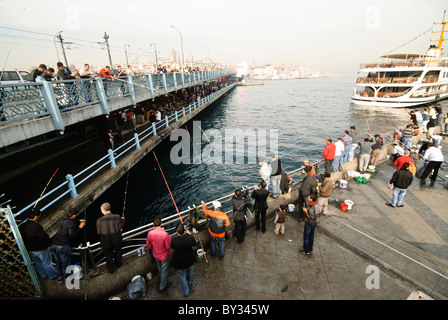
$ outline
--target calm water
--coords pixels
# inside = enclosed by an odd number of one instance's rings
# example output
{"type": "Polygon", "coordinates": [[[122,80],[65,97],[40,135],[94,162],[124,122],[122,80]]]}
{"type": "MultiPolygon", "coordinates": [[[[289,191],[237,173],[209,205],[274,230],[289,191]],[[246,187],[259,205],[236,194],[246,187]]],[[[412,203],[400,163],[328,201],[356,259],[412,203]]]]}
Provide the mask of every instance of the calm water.
{"type": "MultiPolygon", "coordinates": [[[[230,128],[249,129],[278,129],[278,157],[282,160],[284,169],[293,170],[302,165],[304,159],[319,160],[325,145],[324,139],[328,137],[335,139],[343,136],[343,131],[348,130],[351,125],[356,125],[359,136],[367,135],[368,124],[373,134],[384,133],[405,125],[410,118],[405,110],[382,108],[368,109],[352,104],[350,99],[353,89],[355,77],[330,77],[332,78],[267,81],[261,86],[236,87],[224,97],[211,105],[193,119],[200,122],[204,131],[211,128],[220,130],[224,135],[224,130],[230,128]]],[[[233,193],[234,187],[251,186],[259,182],[258,173],[248,167],[258,170],[258,165],[248,163],[246,158],[244,166],[232,164],[186,164],[174,165],[170,160],[170,150],[178,142],[171,142],[168,137],[154,150],[160,163],[179,210],[183,211],[194,204],[199,205],[201,200],[212,201],[213,195],[217,197],[233,193]]],[[[151,222],[155,215],[165,216],[177,213],[152,152],[130,171],[125,214],[127,221],[126,231],[151,222]]],[[[110,202],[115,213],[122,213],[126,180],[124,176],[87,209],[87,219],[91,221],[100,217],[99,205],[104,202],[110,202]]],[[[202,136],[202,149],[208,144],[206,138],[202,136]]],[[[192,121],[187,124],[192,133],[192,121]]],[[[94,229],[89,229],[88,234],[96,233],[94,229]]],[[[94,224],[90,222],[90,228],[94,228],[94,224]]]]}

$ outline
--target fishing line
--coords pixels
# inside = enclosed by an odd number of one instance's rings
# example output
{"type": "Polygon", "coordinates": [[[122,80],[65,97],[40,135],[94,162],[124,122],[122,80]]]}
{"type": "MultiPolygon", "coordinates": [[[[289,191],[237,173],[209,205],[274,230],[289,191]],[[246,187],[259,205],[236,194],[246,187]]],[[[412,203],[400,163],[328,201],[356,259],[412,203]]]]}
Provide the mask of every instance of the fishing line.
{"type": "Polygon", "coordinates": [[[367,129],[368,127],[369,134],[371,134],[370,126],[369,125],[365,111],[365,107],[363,107],[363,110],[365,118],[367,125],[367,129]]]}
{"type": "Polygon", "coordinates": [[[10,46],[5,62],[3,67],[1,76],[3,77],[4,70],[6,66],[7,62],[9,58],[10,53],[15,39],[14,37],[13,39],[10,46]]]}
{"type": "Polygon", "coordinates": [[[129,162],[128,167],[127,178],[126,183],[124,199],[123,208],[122,217],[124,217],[125,212],[125,208],[127,196],[128,184],[130,169],[130,164],[129,162]]]}
{"type": "Polygon", "coordinates": [[[184,224],[181,216],[177,206],[170,189],[168,184],[161,167],[154,151],[153,152],[154,156],[156,161],[158,165],[164,180],[171,197],[172,201],[173,201],[174,205],[179,216],[179,218],[182,224],[184,224]]]}
{"type": "Polygon", "coordinates": [[[58,167],[51,177],[48,182],[41,194],[40,196],[36,202],[32,209],[33,212],[36,207],[38,203],[42,197],[50,183],[55,175],[59,169],[58,167]]]}

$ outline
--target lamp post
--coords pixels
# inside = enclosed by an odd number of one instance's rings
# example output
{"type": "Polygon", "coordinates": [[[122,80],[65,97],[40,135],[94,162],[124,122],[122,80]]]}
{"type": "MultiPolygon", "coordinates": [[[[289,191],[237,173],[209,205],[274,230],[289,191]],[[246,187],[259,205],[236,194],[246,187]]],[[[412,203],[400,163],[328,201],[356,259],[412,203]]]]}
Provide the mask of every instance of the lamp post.
{"type": "Polygon", "coordinates": [[[58,62],[60,62],[59,52],[58,52],[56,44],[56,36],[57,36],[64,31],[58,31],[54,36],[54,43],[55,49],[57,54],[58,62]]]}
{"type": "Polygon", "coordinates": [[[151,43],[150,46],[154,46],[155,53],[156,65],[156,70],[158,67],[158,61],[157,52],[156,45],[155,43],[151,43]]]}
{"type": "Polygon", "coordinates": [[[127,47],[130,47],[130,45],[124,44],[125,53],[126,61],[126,68],[127,68],[129,64],[127,51],[127,47]]]}
{"type": "MultiPolygon", "coordinates": [[[[178,30],[175,26],[171,25],[169,26],[171,27],[178,31],[180,35],[181,41],[182,58],[182,62],[184,66],[185,64],[184,56],[183,43],[182,34],[179,29],[178,30]]],[[[183,71],[183,68],[182,69],[183,71]]]]}

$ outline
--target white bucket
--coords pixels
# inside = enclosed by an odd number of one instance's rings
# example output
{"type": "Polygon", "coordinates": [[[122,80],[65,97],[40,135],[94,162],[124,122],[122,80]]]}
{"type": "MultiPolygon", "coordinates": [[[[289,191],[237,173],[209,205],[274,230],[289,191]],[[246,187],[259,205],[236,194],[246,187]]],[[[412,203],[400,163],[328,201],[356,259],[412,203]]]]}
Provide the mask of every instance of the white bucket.
{"type": "Polygon", "coordinates": [[[349,200],[345,200],[344,202],[347,206],[347,210],[351,210],[352,209],[354,204],[353,201],[349,200]]]}
{"type": "Polygon", "coordinates": [[[204,254],[203,250],[202,249],[198,249],[197,252],[197,254],[199,258],[203,258],[204,254]]]}
{"type": "Polygon", "coordinates": [[[375,166],[371,165],[369,165],[368,170],[368,171],[373,172],[375,172],[375,166]]]}
{"type": "Polygon", "coordinates": [[[340,187],[343,188],[347,188],[347,181],[345,180],[340,180],[340,187]]]}
{"type": "Polygon", "coordinates": [[[293,212],[295,208],[294,204],[289,204],[288,206],[288,210],[289,212],[293,212]]]}

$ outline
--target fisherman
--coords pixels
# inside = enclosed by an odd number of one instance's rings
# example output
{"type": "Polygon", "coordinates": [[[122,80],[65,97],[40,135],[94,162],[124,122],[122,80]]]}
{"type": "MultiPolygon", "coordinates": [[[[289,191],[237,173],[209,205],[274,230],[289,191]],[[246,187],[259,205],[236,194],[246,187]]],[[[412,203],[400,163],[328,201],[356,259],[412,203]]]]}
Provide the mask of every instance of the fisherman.
{"type": "Polygon", "coordinates": [[[332,165],[335,155],[336,145],[333,143],[331,138],[330,138],[325,139],[325,140],[327,144],[323,152],[322,156],[325,160],[325,172],[331,174],[332,170],[332,165]]]}
{"type": "Polygon", "coordinates": [[[409,124],[402,130],[403,136],[402,142],[404,146],[405,151],[406,150],[410,150],[410,149],[412,146],[412,139],[414,135],[413,126],[413,124],[409,124]]]}
{"type": "Polygon", "coordinates": [[[431,180],[435,181],[437,177],[439,169],[441,165],[444,161],[444,157],[442,152],[440,148],[435,147],[433,143],[428,143],[428,148],[425,153],[423,158],[427,163],[426,168],[423,173],[421,177],[421,179],[426,179],[433,170],[432,176],[431,174],[430,178],[431,180]]]}
{"type": "Polygon", "coordinates": [[[270,179],[272,187],[272,195],[275,199],[276,198],[281,194],[280,186],[281,176],[282,167],[280,159],[276,159],[274,153],[270,153],[270,166],[271,172],[270,179]]]}
{"type": "Polygon", "coordinates": [[[51,279],[56,279],[58,275],[52,264],[52,259],[50,249],[51,240],[49,235],[44,230],[42,226],[37,222],[40,217],[40,213],[36,210],[29,213],[26,221],[19,226],[19,230],[26,248],[32,261],[34,264],[37,275],[42,279],[46,278],[51,279]]]}
{"type": "Polygon", "coordinates": [[[409,150],[405,150],[403,156],[398,157],[395,161],[394,164],[396,166],[396,170],[400,170],[403,165],[403,164],[412,162],[413,164],[414,162],[414,161],[410,156],[410,152],[409,150]]]}
{"type": "Polygon", "coordinates": [[[313,250],[314,236],[317,224],[317,220],[318,216],[321,212],[321,208],[316,201],[316,195],[312,194],[308,196],[308,203],[307,207],[303,209],[306,215],[305,220],[303,236],[303,250],[299,251],[303,254],[310,257],[313,250]]]}
{"type": "MultiPolygon", "coordinates": [[[[64,96],[68,97],[67,105],[62,105],[59,107],[67,107],[76,106],[78,103],[78,87],[76,83],[72,82],[66,82],[62,85],[59,85],[58,88],[63,92],[64,96]]],[[[70,69],[64,66],[62,62],[58,62],[57,67],[58,71],[56,76],[57,80],[76,80],[76,72],[71,72],[70,69]]],[[[62,100],[57,100],[60,101],[62,100]]]]}
{"type": "Polygon", "coordinates": [[[205,201],[201,201],[202,205],[203,213],[210,217],[209,226],[208,230],[209,230],[211,242],[211,249],[210,253],[213,258],[216,253],[216,245],[218,245],[219,251],[219,255],[220,259],[224,259],[224,251],[225,239],[226,227],[230,227],[230,222],[228,217],[225,213],[221,211],[221,203],[215,200],[212,203],[214,210],[210,210],[206,209],[205,201]]]}
{"type": "Polygon", "coordinates": [[[311,168],[311,170],[309,174],[310,175],[314,177],[317,175],[315,166],[308,160],[304,160],[303,163],[305,164],[301,167],[303,175],[304,174],[307,175],[306,168],[309,167],[311,168]]]}
{"type": "Polygon", "coordinates": [[[344,151],[344,143],[342,142],[342,138],[337,138],[337,140],[335,144],[336,148],[335,149],[335,154],[334,159],[332,165],[332,171],[334,172],[338,172],[339,170],[339,166],[342,155],[344,151]]]}
{"type": "Polygon", "coordinates": [[[349,135],[349,131],[345,130],[347,131],[344,131],[344,137],[343,135],[342,141],[344,146],[344,150],[341,157],[341,163],[342,165],[346,163],[348,161],[353,141],[352,137],[349,135]]]}
{"type": "Polygon", "coordinates": [[[55,81],[54,74],[55,70],[54,69],[50,67],[51,68],[46,69],[41,75],[42,78],[46,81],[55,81]]]}
{"type": "Polygon", "coordinates": [[[427,139],[431,139],[434,133],[436,122],[437,115],[432,105],[427,108],[429,109],[428,114],[429,118],[429,122],[427,124],[427,139]]]}
{"type": "Polygon", "coordinates": [[[393,194],[391,203],[387,203],[385,204],[391,207],[404,207],[403,203],[404,197],[407,191],[407,188],[412,184],[413,178],[413,174],[408,170],[409,166],[409,163],[404,163],[400,170],[396,170],[393,175],[388,185],[390,188],[393,184],[393,194]]]}
{"type": "Polygon", "coordinates": [[[331,179],[331,175],[325,173],[323,176],[324,180],[323,184],[319,187],[319,192],[317,200],[317,202],[321,208],[323,214],[327,214],[328,212],[328,201],[333,191],[333,182],[331,179]]]}
{"type": "Polygon", "coordinates": [[[379,157],[382,147],[382,140],[380,135],[379,134],[375,134],[374,140],[375,144],[372,146],[372,150],[369,162],[369,164],[374,166],[376,167],[379,160],[380,156],[379,157]]]}
{"type": "Polygon", "coordinates": [[[271,171],[267,163],[266,164],[263,157],[259,157],[258,159],[258,163],[260,167],[259,174],[262,180],[263,179],[266,183],[266,190],[269,190],[270,179],[271,171]]]}
{"type": "Polygon", "coordinates": [[[162,226],[162,221],[160,217],[156,216],[153,221],[154,229],[148,232],[147,238],[146,245],[152,252],[154,258],[156,262],[161,280],[159,287],[159,291],[162,291],[170,287],[172,283],[168,282],[169,268],[169,258],[171,250],[171,239],[169,235],[162,226]]]}
{"type": "Polygon", "coordinates": [[[395,162],[395,160],[399,157],[404,155],[404,149],[396,143],[394,143],[393,146],[393,151],[391,155],[391,160],[395,162]]]}
{"type": "Polygon", "coordinates": [[[266,188],[266,183],[263,179],[258,187],[258,185],[254,185],[254,189],[250,197],[255,200],[254,208],[255,212],[255,220],[256,230],[259,231],[260,229],[260,221],[261,223],[261,229],[264,234],[266,230],[266,212],[268,208],[268,205],[266,200],[269,195],[269,191],[266,188]]]}
{"type": "Polygon", "coordinates": [[[358,146],[358,138],[355,126],[351,126],[350,129],[349,134],[352,138],[352,146],[349,153],[348,161],[352,161],[354,157],[354,152],[355,150],[358,146]]]}
{"type": "Polygon", "coordinates": [[[359,142],[360,149],[359,166],[359,171],[362,172],[367,171],[368,166],[370,159],[372,148],[375,143],[367,138],[366,137],[363,141],[359,142]]]}
{"type": "Polygon", "coordinates": [[[187,297],[189,294],[189,286],[191,285],[193,278],[193,266],[196,261],[195,253],[193,249],[196,245],[196,241],[189,231],[185,231],[184,225],[179,222],[176,228],[176,235],[171,241],[171,248],[174,250],[172,258],[172,265],[176,272],[181,285],[184,296],[187,297]]]}
{"type": "Polygon", "coordinates": [[[35,82],[37,77],[42,75],[47,69],[46,65],[44,64],[40,64],[38,68],[32,70],[31,73],[31,81],[35,82]]]}
{"type": "Polygon", "coordinates": [[[80,219],[78,225],[75,221],[76,217],[76,212],[74,209],[70,208],[67,213],[66,217],[61,220],[58,225],[56,234],[53,236],[50,250],[53,254],[55,262],[56,270],[58,274],[58,281],[61,282],[69,277],[66,272],[67,268],[71,263],[71,256],[72,248],[71,244],[73,239],[78,235],[80,230],[84,227],[85,223],[85,219],[80,219]]]}
{"type": "Polygon", "coordinates": [[[429,121],[429,116],[428,112],[426,108],[423,108],[422,117],[422,124],[421,129],[422,127],[422,133],[427,133],[427,125],[429,121]]]}
{"type": "Polygon", "coordinates": [[[114,273],[117,268],[121,267],[122,261],[122,237],[121,233],[124,225],[125,219],[117,214],[111,214],[111,205],[106,202],[101,205],[100,209],[103,216],[96,221],[97,233],[100,238],[100,243],[105,255],[107,268],[110,273],[114,273]]]}
{"type": "Polygon", "coordinates": [[[303,180],[301,185],[299,189],[299,198],[298,202],[299,210],[299,216],[303,216],[304,210],[303,212],[304,206],[309,206],[308,197],[308,196],[312,194],[317,195],[317,188],[320,184],[317,179],[310,174],[312,170],[311,167],[306,167],[305,170],[307,174],[307,175],[303,180]]]}
{"type": "Polygon", "coordinates": [[[252,207],[251,201],[242,196],[242,191],[238,189],[239,190],[235,190],[235,193],[231,200],[231,203],[233,207],[234,220],[235,230],[235,236],[238,244],[244,242],[247,226],[247,221],[246,223],[247,217],[246,210],[250,210],[252,207]]]}

